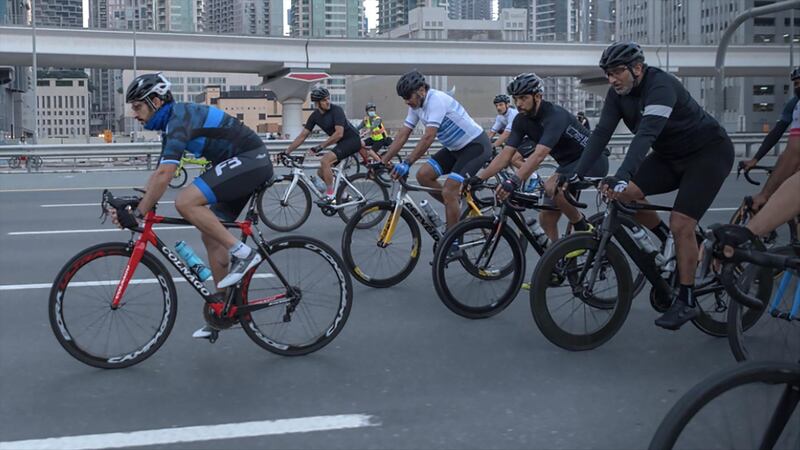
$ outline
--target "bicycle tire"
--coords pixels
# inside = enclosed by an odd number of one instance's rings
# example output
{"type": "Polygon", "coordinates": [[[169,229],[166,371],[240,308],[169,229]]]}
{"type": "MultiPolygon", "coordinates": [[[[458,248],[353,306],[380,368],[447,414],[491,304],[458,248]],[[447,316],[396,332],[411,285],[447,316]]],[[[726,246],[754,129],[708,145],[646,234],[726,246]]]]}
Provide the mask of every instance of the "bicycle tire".
{"type": "MultiPolygon", "coordinates": [[[[142,282],[129,284],[124,303],[116,310],[104,314],[114,314],[109,325],[109,334],[114,324],[114,317],[119,317],[118,322],[124,324],[122,317],[124,312],[134,313],[132,301],[138,297],[131,297],[131,290],[136,286],[151,284],[160,287],[163,306],[160,320],[153,336],[148,338],[144,344],[122,353],[113,353],[113,355],[100,355],[84,347],[83,342],[75,332],[78,327],[74,325],[73,320],[65,317],[65,301],[80,300],[77,296],[80,288],[103,286],[103,280],[95,280],[96,274],[92,273],[89,280],[77,281],[76,276],[84,266],[100,258],[115,256],[123,258],[120,263],[131,257],[132,246],[119,242],[107,242],[90,247],[75,255],[65,264],[56,277],[50,292],[48,308],[50,325],[60,345],[72,356],[83,363],[95,367],[106,369],[125,368],[144,361],[157,351],[166,340],[173,327],[177,311],[177,299],[175,287],[169,271],[155,256],[148,252],[144,253],[134,275],[139,274],[146,268],[152,273],[153,278],[138,278],[142,282]],[[77,293],[71,298],[70,282],[77,293]]],[[[94,304],[98,301],[110,304],[116,285],[113,278],[109,278],[103,297],[90,299],[94,304]]],[[[108,274],[121,276],[125,266],[118,263],[118,274],[108,274]]],[[[130,337],[134,337],[130,329],[125,327],[130,337]]],[[[138,319],[142,316],[141,312],[136,312],[138,319]]],[[[141,327],[136,320],[129,320],[141,327]]],[[[141,296],[150,299],[154,296],[141,296]]],[[[109,269],[111,264],[105,264],[109,269]]]]}
{"type": "MultiPolygon", "coordinates": [[[[303,236],[286,236],[268,242],[269,257],[273,264],[266,263],[266,259],[246,274],[241,285],[239,298],[242,304],[248,304],[250,290],[255,274],[262,265],[265,272],[263,279],[277,282],[276,289],[285,292],[285,288],[274,274],[276,267],[287,281],[301,293],[301,299],[293,306],[289,304],[285,307],[278,306],[251,312],[240,317],[240,323],[248,337],[261,347],[271,352],[285,356],[296,356],[305,355],[319,350],[327,345],[340,333],[347,321],[352,307],[352,281],[344,269],[344,264],[341,258],[330,246],[319,240],[303,236]],[[310,337],[299,343],[288,342],[290,335],[309,332],[310,326],[298,326],[290,329],[294,315],[309,315],[312,307],[316,308],[333,309],[334,313],[328,320],[310,320],[314,325],[325,322],[317,334],[310,337]],[[317,256],[314,260],[319,262],[310,263],[297,255],[280,257],[281,252],[294,249],[306,250],[317,256]],[[254,317],[270,310],[278,315],[274,321],[260,326],[254,317]],[[329,289],[318,286],[325,277],[326,270],[333,274],[335,281],[329,289]],[[320,305],[320,295],[332,295],[337,297],[334,305],[324,307],[320,305]],[[266,325],[275,325],[280,331],[276,334],[265,330],[266,325]],[[288,273],[293,266],[300,270],[302,275],[288,273]],[[314,301],[308,300],[310,294],[315,294],[314,301]],[[316,293],[311,287],[319,289],[316,293]],[[302,287],[296,283],[304,283],[302,287]]],[[[263,286],[258,286],[258,291],[263,294],[267,289],[263,286]]]]}
{"type": "Polygon", "coordinates": [[[310,214],[312,205],[310,191],[304,182],[299,179],[286,204],[282,204],[282,199],[292,180],[291,176],[286,176],[271,185],[259,193],[256,201],[259,216],[264,224],[274,231],[285,232],[297,229],[306,222],[310,214]],[[265,199],[277,201],[278,212],[267,214],[264,203],[265,199]],[[288,220],[278,222],[282,217],[288,220]],[[300,213],[295,215],[294,210],[300,213]]]}
{"type": "Polygon", "coordinates": [[[382,230],[388,224],[395,207],[395,203],[390,201],[383,201],[368,204],[359,209],[347,224],[342,236],[342,254],[347,270],[356,280],[365,285],[376,288],[385,288],[393,286],[407,278],[414,269],[419,259],[420,253],[420,232],[419,227],[412,215],[405,208],[401,209],[398,221],[404,222],[410,233],[410,248],[400,246],[398,251],[404,253],[408,250],[409,260],[401,266],[399,270],[394,270],[386,274],[375,275],[373,269],[377,269],[376,264],[359,264],[360,257],[354,256],[353,241],[354,233],[358,232],[371,233],[376,237],[375,243],[377,244],[378,230],[367,230],[357,225],[365,215],[378,212],[384,217],[386,222],[380,226],[382,230]],[[364,270],[368,270],[374,274],[368,274],[364,270]],[[361,267],[370,267],[370,269],[365,269],[361,267]]]}
{"type": "MultiPolygon", "coordinates": [[[[433,283],[439,298],[448,309],[458,315],[470,319],[479,319],[491,317],[502,311],[512,303],[521,288],[525,270],[525,255],[519,241],[519,237],[509,226],[503,227],[500,238],[506,241],[511,251],[511,262],[503,267],[496,276],[488,277],[483,276],[466,254],[467,250],[462,248],[463,253],[458,259],[458,265],[463,268],[477,282],[472,287],[477,288],[491,281],[498,281],[512,275],[508,280],[508,286],[495,298],[488,299],[487,304],[476,306],[468,304],[460,299],[461,295],[455,293],[447,281],[446,270],[449,264],[456,264],[456,261],[448,261],[449,257],[448,253],[454,241],[458,240],[462,246],[468,245],[464,237],[467,232],[476,229],[489,230],[490,234],[494,229],[494,219],[490,217],[477,217],[459,223],[450,229],[440,242],[435,251],[432,265],[433,283]]],[[[486,296],[480,295],[481,300],[487,300],[486,296]]],[[[485,236],[487,232],[480,232],[485,236]]]]}
{"type": "MultiPolygon", "coordinates": [[[[588,253],[596,251],[599,241],[589,234],[572,234],[561,239],[548,248],[541,257],[531,278],[530,307],[534,320],[542,334],[553,344],[570,351],[581,351],[593,349],[607,342],[618,332],[628,315],[632,303],[630,270],[624,253],[613,240],[608,242],[605,258],[615,273],[618,281],[617,308],[593,308],[598,311],[608,311],[613,310],[607,323],[592,333],[579,334],[564,330],[553,317],[548,307],[547,291],[549,287],[562,287],[553,285],[553,275],[563,270],[578,271],[577,267],[558,269],[557,264],[563,260],[571,261],[566,264],[572,264],[577,257],[572,257],[576,251],[583,250],[588,253]]],[[[585,306],[592,307],[590,302],[579,300],[585,306]]]]}
{"type": "Polygon", "coordinates": [[[21,162],[19,156],[13,156],[9,158],[8,162],[9,168],[13,169],[17,169],[21,166],[21,162]]]}
{"type": "MultiPolygon", "coordinates": [[[[792,363],[761,362],[739,364],[709,377],[692,388],[678,400],[661,422],[650,443],[649,450],[673,450],[681,438],[692,420],[706,407],[715,400],[737,388],[751,384],[758,385],[781,385],[794,386],[794,389],[800,389],[800,364],[792,363]]],[[[741,404],[736,407],[741,409],[742,413],[755,420],[765,417],[772,417],[771,413],[752,409],[752,405],[741,404]]],[[[732,424],[737,430],[754,431],[752,428],[738,424],[732,424]]],[[[788,443],[788,448],[796,449],[800,441],[788,443]]],[[[740,443],[741,448],[753,448],[750,443],[740,443]]],[[[708,445],[694,444],[691,448],[708,448],[708,445]]],[[[707,441],[707,443],[719,445],[721,443],[707,441]]],[[[707,427],[703,427],[703,432],[708,433],[707,427]]],[[[713,411],[715,417],[717,412],[713,411]]]]}
{"type": "Polygon", "coordinates": [[[188,179],[188,173],[184,167],[180,167],[174,176],[170,179],[169,184],[170,187],[176,189],[180,188],[185,185],[188,179]]]}
{"type": "Polygon", "coordinates": [[[36,170],[40,169],[43,165],[43,160],[40,156],[34,155],[30,157],[29,156],[28,163],[31,165],[29,166],[35,170],[36,170]]]}
{"type": "MultiPolygon", "coordinates": [[[[354,213],[362,206],[368,203],[379,201],[389,201],[389,193],[387,187],[368,173],[356,173],[347,176],[347,180],[355,186],[364,197],[362,202],[350,207],[336,209],[339,216],[346,224],[350,220],[354,213]],[[373,189],[376,188],[381,198],[369,197],[370,191],[366,189],[359,189],[357,185],[359,181],[368,183],[365,185],[371,185],[373,189]]],[[[346,197],[346,190],[349,186],[345,183],[340,183],[336,195],[336,200],[337,204],[343,204],[349,201],[346,197]]],[[[383,216],[376,216],[375,220],[370,223],[360,223],[358,227],[370,228],[382,220],[383,216]]]]}

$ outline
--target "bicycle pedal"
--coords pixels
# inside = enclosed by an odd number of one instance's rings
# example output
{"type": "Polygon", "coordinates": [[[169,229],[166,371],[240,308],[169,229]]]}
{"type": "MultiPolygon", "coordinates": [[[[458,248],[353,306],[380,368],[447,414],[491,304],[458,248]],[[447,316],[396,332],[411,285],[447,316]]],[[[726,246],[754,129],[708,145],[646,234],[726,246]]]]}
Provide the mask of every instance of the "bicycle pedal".
{"type": "Polygon", "coordinates": [[[219,336],[219,331],[217,330],[213,330],[211,331],[211,335],[208,339],[208,340],[210,344],[214,344],[217,340],[219,336]]]}

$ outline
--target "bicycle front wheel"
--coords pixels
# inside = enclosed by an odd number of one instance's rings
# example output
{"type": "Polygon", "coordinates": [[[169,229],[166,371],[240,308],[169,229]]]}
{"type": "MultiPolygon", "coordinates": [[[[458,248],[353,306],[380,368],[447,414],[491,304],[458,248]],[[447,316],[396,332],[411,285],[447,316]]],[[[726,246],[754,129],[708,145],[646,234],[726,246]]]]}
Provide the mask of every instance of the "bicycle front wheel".
{"type": "Polygon", "coordinates": [[[268,227],[276,231],[285,232],[295,230],[304,224],[311,212],[311,196],[308,186],[300,180],[291,189],[292,179],[288,177],[277,181],[261,192],[256,199],[259,217],[268,227]]]}
{"type": "Polygon", "coordinates": [[[176,189],[182,187],[186,183],[188,178],[188,174],[185,168],[180,167],[175,173],[172,179],[170,180],[169,185],[172,188],[176,189]]]}
{"type": "Polygon", "coordinates": [[[104,243],[89,248],[74,256],[62,269],[54,281],[49,300],[49,316],[52,329],[61,346],[71,355],[80,361],[94,367],[110,369],[127,367],[143,361],[152,355],[165,341],[173,326],[177,310],[177,299],[174,284],[168,270],[151,254],[146,252],[138,265],[117,309],[112,309],[111,304],[115,292],[131,257],[131,248],[125,243],[104,243]]]}
{"type": "Polygon", "coordinates": [[[491,317],[502,311],[514,300],[520,289],[525,270],[525,257],[515,232],[507,226],[502,227],[502,231],[498,236],[492,217],[480,217],[461,222],[451,229],[440,242],[435,252],[433,262],[433,281],[437,294],[447,308],[465,318],[475,319],[491,317]]]}
{"type": "Polygon", "coordinates": [[[632,285],[629,267],[624,254],[614,242],[609,241],[602,258],[597,257],[599,241],[590,235],[582,233],[567,236],[556,242],[542,255],[531,279],[530,302],[533,317],[538,327],[547,339],[558,346],[571,351],[589,350],[598,347],[613,337],[622,326],[630,310],[632,285]],[[597,274],[594,284],[589,292],[589,276],[596,270],[597,274]]]}
{"type": "Polygon", "coordinates": [[[800,365],[793,363],[761,362],[735,366],[707,379],[690,390],[677,402],[662,421],[649,446],[649,450],[694,449],[758,449],[795,450],[800,448],[800,410],[797,406],[800,399],[800,365]]]}
{"type": "MultiPolygon", "coordinates": [[[[389,200],[389,193],[387,187],[374,177],[367,173],[358,173],[347,176],[347,180],[352,184],[352,187],[346,183],[342,182],[338,188],[336,195],[336,201],[337,205],[352,204],[350,205],[336,209],[340,217],[347,224],[358,209],[368,203],[389,200]]],[[[374,215],[372,221],[360,221],[358,227],[369,228],[377,224],[383,219],[383,215],[374,215]]]]}
{"type": "Polygon", "coordinates": [[[272,303],[276,305],[253,311],[242,316],[240,322],[247,335],[257,344],[268,351],[285,356],[296,356],[308,354],[318,350],[330,343],[340,332],[348,319],[352,304],[352,283],[338,254],[326,244],[318,240],[300,236],[288,236],[271,241],[268,245],[270,255],[254,269],[248,272],[242,282],[241,294],[242,304],[247,305],[272,303]],[[283,284],[277,273],[286,280],[288,286],[283,284]]]}

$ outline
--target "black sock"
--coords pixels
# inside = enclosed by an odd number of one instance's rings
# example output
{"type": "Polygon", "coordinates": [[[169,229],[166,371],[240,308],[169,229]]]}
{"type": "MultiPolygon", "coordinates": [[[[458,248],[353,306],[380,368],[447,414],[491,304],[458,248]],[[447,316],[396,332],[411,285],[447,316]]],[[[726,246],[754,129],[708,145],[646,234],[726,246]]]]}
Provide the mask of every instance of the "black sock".
{"type": "Polygon", "coordinates": [[[670,231],[668,226],[662,221],[659,221],[659,224],[654,228],[650,231],[655,234],[662,242],[666,242],[668,235],[670,231]]]}
{"type": "Polygon", "coordinates": [[[579,221],[572,224],[575,231],[587,231],[589,230],[589,226],[586,220],[585,216],[582,215],[580,220],[579,221]]]}
{"type": "Polygon", "coordinates": [[[693,285],[686,285],[680,284],[678,298],[684,302],[690,307],[694,307],[696,304],[693,291],[694,287],[693,285]]]}

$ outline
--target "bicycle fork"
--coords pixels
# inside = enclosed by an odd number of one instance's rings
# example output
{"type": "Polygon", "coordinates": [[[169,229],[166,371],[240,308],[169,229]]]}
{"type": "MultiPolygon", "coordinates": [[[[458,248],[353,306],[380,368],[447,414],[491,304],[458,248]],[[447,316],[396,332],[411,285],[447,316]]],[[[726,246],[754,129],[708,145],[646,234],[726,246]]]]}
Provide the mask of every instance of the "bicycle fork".
{"type": "MultiPolygon", "coordinates": [[[[111,305],[111,309],[115,310],[120,307],[121,301],[133,275],[144,254],[147,245],[147,241],[142,234],[142,236],[135,244],[131,256],[128,261],[120,281],[115,291],[111,305]]],[[[150,225],[149,224],[145,231],[149,230],[150,225]]]]}

